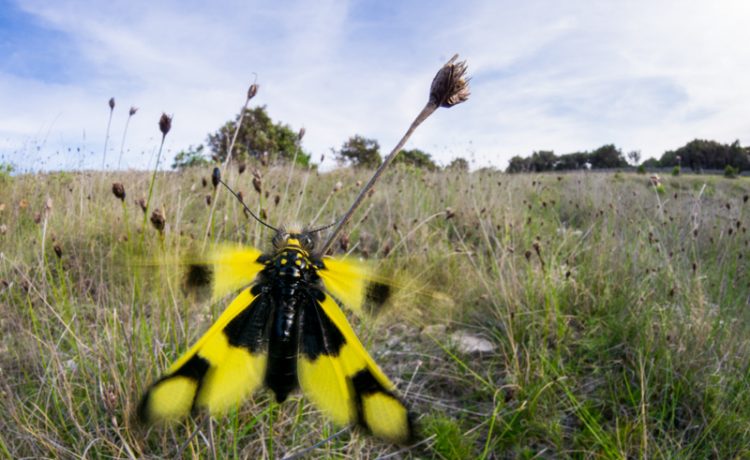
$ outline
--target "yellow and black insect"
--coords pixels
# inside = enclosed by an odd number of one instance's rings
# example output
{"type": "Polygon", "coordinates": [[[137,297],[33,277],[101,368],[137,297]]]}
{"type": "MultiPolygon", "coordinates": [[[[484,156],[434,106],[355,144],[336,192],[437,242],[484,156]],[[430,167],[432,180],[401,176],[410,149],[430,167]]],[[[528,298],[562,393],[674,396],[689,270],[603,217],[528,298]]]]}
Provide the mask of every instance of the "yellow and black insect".
{"type": "Polygon", "coordinates": [[[138,408],[138,418],[147,423],[181,418],[200,408],[214,414],[225,412],[265,385],[281,403],[298,386],[309,399],[338,425],[359,424],[376,436],[395,443],[407,443],[412,437],[413,431],[408,410],[395,392],[395,387],[369,355],[355,334],[339,306],[344,305],[356,312],[361,310],[371,276],[367,266],[351,259],[326,257],[316,251],[317,233],[325,227],[306,231],[277,229],[257,219],[275,232],[272,251],[265,254],[254,248],[231,246],[217,246],[205,261],[213,279],[213,299],[240,290],[239,294],[206,333],[147,390],[138,408]]]}

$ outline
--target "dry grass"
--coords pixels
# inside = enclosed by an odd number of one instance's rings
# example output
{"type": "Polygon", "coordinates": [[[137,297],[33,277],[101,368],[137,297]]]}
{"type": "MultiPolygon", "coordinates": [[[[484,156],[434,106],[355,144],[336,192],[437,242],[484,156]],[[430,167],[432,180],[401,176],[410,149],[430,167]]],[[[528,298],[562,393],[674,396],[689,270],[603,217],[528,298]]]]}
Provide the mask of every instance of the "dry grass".
{"type": "MultiPolygon", "coordinates": [[[[349,430],[309,451],[305,450],[338,431],[299,395],[278,406],[264,391],[233,414],[214,420],[202,417],[171,428],[144,430],[131,417],[143,389],[207,328],[225,304],[209,305],[182,287],[179,265],[150,263],[175,259],[201,246],[213,194],[209,169],[157,174],[150,206],[164,215],[163,233],[146,223],[138,201],[147,197],[150,179],[147,173],[64,173],[6,178],[0,183],[0,252],[0,450],[6,457],[111,458],[185,457],[190,458],[280,458],[302,452],[307,457],[375,458],[379,456],[457,458],[580,457],[728,458],[750,456],[749,325],[747,181],[691,176],[666,179],[665,193],[658,195],[643,176],[592,174],[506,176],[498,173],[423,172],[405,169],[390,171],[348,226],[348,251],[372,259],[400,289],[391,305],[370,320],[354,321],[360,336],[416,413],[424,443],[405,451],[349,430]],[[462,353],[450,337],[459,329],[491,341],[496,351],[479,355],[462,353]],[[124,184],[124,202],[112,195],[113,181],[124,184]]],[[[257,186],[251,174],[224,173],[226,181],[244,193],[245,201],[276,224],[292,221],[330,223],[347,209],[369,172],[344,170],[322,175],[295,172],[285,196],[288,169],[260,167],[257,186]]],[[[265,247],[269,233],[245,218],[240,205],[221,195],[211,225],[211,238],[265,247]]]]}

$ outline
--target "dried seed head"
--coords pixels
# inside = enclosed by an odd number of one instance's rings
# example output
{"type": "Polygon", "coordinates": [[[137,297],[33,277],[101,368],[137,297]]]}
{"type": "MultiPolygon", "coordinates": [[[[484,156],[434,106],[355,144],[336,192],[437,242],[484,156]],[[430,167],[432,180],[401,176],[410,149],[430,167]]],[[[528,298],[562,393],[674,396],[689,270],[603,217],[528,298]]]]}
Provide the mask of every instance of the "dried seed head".
{"type": "Polygon", "coordinates": [[[47,197],[45,204],[45,211],[48,213],[52,210],[53,206],[53,202],[51,198],[49,197],[47,197]]]}
{"type": "Polygon", "coordinates": [[[34,221],[37,225],[38,224],[40,223],[42,218],[41,213],[37,212],[34,216],[34,221]]]}
{"type": "Polygon", "coordinates": [[[242,191],[241,190],[237,192],[237,196],[238,200],[242,203],[244,203],[244,195],[242,191]]]}
{"type": "Polygon", "coordinates": [[[121,199],[119,200],[124,201],[126,194],[123,184],[118,182],[114,182],[112,186],[112,192],[116,198],[121,199]]]}
{"type": "Polygon", "coordinates": [[[340,237],[339,242],[339,243],[341,250],[345,252],[348,251],[350,242],[349,235],[345,234],[340,237]]]}
{"type": "Polygon", "coordinates": [[[146,201],[145,198],[139,198],[137,202],[140,207],[142,210],[142,212],[146,213],[147,209],[146,201]]]}
{"type": "Polygon", "coordinates": [[[58,258],[61,258],[63,253],[60,245],[56,243],[53,247],[53,249],[55,253],[58,258]]]}
{"type": "Polygon", "coordinates": [[[453,218],[455,215],[455,213],[452,208],[448,207],[445,210],[445,216],[446,220],[453,218]]]}
{"type": "Polygon", "coordinates": [[[249,88],[247,94],[247,100],[250,100],[256,95],[259,88],[259,84],[253,83],[249,88]]]}
{"type": "Polygon", "coordinates": [[[160,118],[159,123],[160,132],[161,131],[164,137],[165,136],[166,136],[169,131],[170,131],[172,122],[172,117],[168,115],[164,112],[160,118]]]}
{"type": "Polygon", "coordinates": [[[279,194],[276,194],[274,197],[274,205],[276,205],[276,207],[279,203],[281,198],[279,194]]]}
{"type": "Polygon", "coordinates": [[[115,106],[115,98],[113,97],[111,97],[108,102],[110,109],[113,110],[115,106]]]}
{"type": "Polygon", "coordinates": [[[131,116],[135,115],[138,110],[138,108],[134,106],[131,106],[129,110],[129,116],[131,116]]]}
{"type": "Polygon", "coordinates": [[[202,186],[205,188],[207,186],[208,182],[206,178],[204,177],[203,176],[201,180],[202,182],[202,186]]]}
{"type": "Polygon", "coordinates": [[[163,232],[165,225],[165,218],[163,212],[159,209],[155,209],[152,213],[150,220],[154,228],[160,232],[163,232]]]}
{"type": "Polygon", "coordinates": [[[252,181],[254,189],[255,189],[258,194],[262,194],[262,184],[261,180],[258,176],[254,176],[252,181]]]}
{"type": "Polygon", "coordinates": [[[429,102],[435,106],[444,107],[451,107],[466,101],[469,97],[468,80],[465,76],[467,70],[466,61],[455,62],[459,57],[456,53],[437,73],[433,80],[430,91],[429,102]]]}
{"type": "Polygon", "coordinates": [[[211,206],[212,200],[212,196],[207,194],[205,197],[206,204],[207,206],[211,206]]]}
{"type": "Polygon", "coordinates": [[[238,166],[238,172],[239,174],[243,174],[245,172],[246,168],[246,164],[244,163],[240,163],[238,166]]]}
{"type": "Polygon", "coordinates": [[[220,172],[219,168],[215,168],[213,173],[211,177],[212,184],[214,188],[216,188],[220,182],[220,172]]]}
{"type": "Polygon", "coordinates": [[[306,131],[304,127],[301,127],[298,133],[297,139],[298,137],[298,141],[301,141],[305,135],[306,131]]]}
{"type": "Polygon", "coordinates": [[[343,185],[341,181],[337,181],[333,188],[333,192],[337,192],[341,190],[343,186],[343,185]]]}

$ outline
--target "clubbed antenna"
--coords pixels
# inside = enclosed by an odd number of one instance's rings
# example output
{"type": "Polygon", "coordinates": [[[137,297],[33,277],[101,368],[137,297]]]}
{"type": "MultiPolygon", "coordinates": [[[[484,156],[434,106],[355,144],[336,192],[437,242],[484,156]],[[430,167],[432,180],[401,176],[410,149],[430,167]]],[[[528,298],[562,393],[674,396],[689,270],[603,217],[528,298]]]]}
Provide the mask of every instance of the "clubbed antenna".
{"type": "Polygon", "coordinates": [[[230,193],[235,196],[239,202],[243,205],[246,211],[256,220],[260,223],[273,231],[278,232],[278,229],[270,225],[264,221],[254,214],[244,202],[244,200],[236,193],[221,179],[221,175],[219,167],[214,167],[212,175],[212,182],[217,183],[224,185],[230,193]]]}
{"type": "Polygon", "coordinates": [[[321,248],[321,254],[325,254],[333,245],[344,227],[387,167],[392,162],[419,125],[440,107],[448,108],[466,101],[470,94],[468,86],[469,79],[465,77],[467,69],[466,62],[462,61],[457,62],[458,54],[456,54],[437,72],[431,85],[428,102],[412,123],[407,131],[376,171],[371,179],[360,192],[351,207],[339,222],[329,238],[321,248]]]}

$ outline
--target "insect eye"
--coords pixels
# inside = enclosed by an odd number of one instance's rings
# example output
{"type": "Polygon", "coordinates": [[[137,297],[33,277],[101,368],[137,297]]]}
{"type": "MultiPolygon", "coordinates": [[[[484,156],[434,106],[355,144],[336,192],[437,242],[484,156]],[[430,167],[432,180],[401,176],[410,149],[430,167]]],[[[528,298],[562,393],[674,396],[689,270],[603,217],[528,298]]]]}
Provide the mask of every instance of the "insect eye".
{"type": "Polygon", "coordinates": [[[311,235],[306,233],[307,234],[302,234],[300,237],[300,242],[303,248],[309,251],[313,249],[315,245],[315,242],[311,235]]]}
{"type": "Polygon", "coordinates": [[[283,247],[288,238],[288,234],[287,234],[283,232],[277,232],[274,236],[272,240],[272,244],[273,244],[275,248],[279,248],[283,247]]]}

